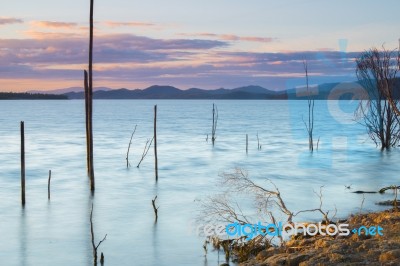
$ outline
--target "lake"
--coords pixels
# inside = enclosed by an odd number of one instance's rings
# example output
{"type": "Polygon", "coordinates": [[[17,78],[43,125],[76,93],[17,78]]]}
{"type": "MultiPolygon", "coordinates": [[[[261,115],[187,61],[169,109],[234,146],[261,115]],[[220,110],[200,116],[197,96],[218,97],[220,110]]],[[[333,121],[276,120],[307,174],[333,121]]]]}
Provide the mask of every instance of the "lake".
{"type": "MultiPolygon", "coordinates": [[[[92,200],[94,204],[94,229],[97,243],[107,233],[107,239],[98,249],[105,254],[105,265],[218,265],[216,253],[209,253],[205,259],[202,246],[205,239],[190,232],[190,227],[199,210],[198,199],[218,193],[222,188],[216,185],[221,173],[231,171],[236,167],[246,169],[255,182],[267,186],[266,177],[276,184],[289,208],[294,211],[319,207],[319,198],[313,193],[323,186],[323,208],[329,210],[338,209],[337,217],[345,217],[351,213],[359,212],[364,195],[351,193],[344,185],[351,185],[352,190],[375,191],[398,182],[399,164],[399,151],[381,152],[368,137],[363,126],[353,121],[353,113],[357,105],[357,101],[315,101],[315,141],[319,140],[318,149],[311,154],[308,150],[308,137],[302,118],[308,119],[307,102],[302,100],[276,101],[138,100],[94,100],[94,156],[96,184],[95,197],[91,199],[86,171],[86,158],[84,100],[65,101],[0,101],[0,108],[0,200],[0,254],[2,265],[93,265],[89,218],[92,200]],[[158,144],[159,182],[154,181],[154,157],[152,147],[140,167],[136,167],[146,142],[153,135],[153,106],[158,105],[158,144]],[[19,123],[25,120],[26,156],[26,207],[21,209],[20,196],[20,146],[19,123]],[[218,105],[219,115],[215,147],[211,145],[212,103],[218,105]],[[130,155],[131,168],[127,169],[125,160],[129,139],[136,124],[137,130],[133,137],[130,155]],[[151,200],[158,195],[159,219],[155,225],[151,200]],[[47,200],[47,181],[50,168],[52,172],[51,201],[47,200]],[[257,132],[263,149],[257,149],[257,132]],[[246,155],[246,133],[249,137],[249,149],[246,155]]],[[[393,198],[393,193],[381,194],[366,194],[362,210],[370,211],[383,209],[374,203],[393,198]]],[[[316,213],[303,213],[299,220],[317,220],[322,218],[316,213]]]]}

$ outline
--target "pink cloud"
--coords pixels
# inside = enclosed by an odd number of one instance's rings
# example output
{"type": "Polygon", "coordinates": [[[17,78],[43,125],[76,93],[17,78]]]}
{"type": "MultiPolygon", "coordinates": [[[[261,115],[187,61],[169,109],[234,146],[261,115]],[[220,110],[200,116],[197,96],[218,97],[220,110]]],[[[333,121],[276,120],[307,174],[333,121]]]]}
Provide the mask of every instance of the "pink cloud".
{"type": "Polygon", "coordinates": [[[77,23],[69,22],[65,22],[47,21],[34,21],[30,22],[30,24],[35,27],[46,28],[61,29],[59,28],[71,29],[77,27],[78,25],[77,23]]]}
{"type": "Polygon", "coordinates": [[[241,40],[253,42],[270,42],[274,41],[274,38],[268,37],[264,38],[266,37],[240,37],[241,40]]]}
{"type": "Polygon", "coordinates": [[[24,31],[24,34],[34,39],[42,39],[46,40],[55,39],[61,39],[80,38],[84,38],[84,37],[81,33],[77,33],[49,32],[43,32],[31,30],[26,30],[28,31],[24,31]]]}
{"type": "Polygon", "coordinates": [[[106,26],[115,28],[116,27],[151,27],[156,26],[152,23],[142,22],[137,21],[125,22],[105,21],[107,22],[104,22],[106,26]]]}
{"type": "MultiPolygon", "coordinates": [[[[195,36],[200,36],[205,37],[216,38],[227,41],[238,41],[257,42],[272,42],[276,39],[274,38],[270,37],[266,37],[246,36],[242,36],[230,34],[217,34],[213,33],[203,32],[204,33],[192,34],[195,36]]],[[[193,35],[184,33],[179,35],[188,36],[193,35]]]]}
{"type": "MultiPolygon", "coordinates": [[[[336,51],[329,52],[313,51],[292,51],[287,53],[247,52],[229,51],[230,42],[249,38],[253,41],[263,41],[257,37],[245,37],[227,34],[202,33],[196,35],[204,38],[183,38],[173,39],[153,38],[128,34],[95,34],[94,54],[96,82],[100,84],[107,83],[114,83],[116,87],[125,86],[132,87],[136,84],[146,84],[151,85],[159,83],[175,85],[192,84],[197,87],[212,86],[234,86],[250,84],[256,84],[264,86],[277,86],[284,87],[289,78],[304,77],[302,61],[307,58],[312,69],[318,69],[319,73],[310,72],[310,78],[323,75],[342,78],[354,73],[352,69],[354,64],[348,60],[343,60],[343,53],[336,51]]],[[[39,84],[49,88],[54,85],[53,80],[58,80],[62,85],[67,81],[81,83],[82,71],[86,66],[88,41],[87,34],[76,30],[68,32],[41,32],[29,31],[30,38],[24,39],[0,39],[0,81],[6,79],[12,79],[16,85],[11,82],[7,83],[7,88],[35,86],[39,84]],[[21,84],[26,80],[38,80],[33,82],[21,84]]],[[[348,59],[353,58],[356,54],[346,53],[348,59]]],[[[79,25],[74,29],[80,29],[79,25]]]]}
{"type": "Polygon", "coordinates": [[[0,25],[12,24],[23,23],[23,20],[21,19],[14,18],[0,17],[0,25]]]}

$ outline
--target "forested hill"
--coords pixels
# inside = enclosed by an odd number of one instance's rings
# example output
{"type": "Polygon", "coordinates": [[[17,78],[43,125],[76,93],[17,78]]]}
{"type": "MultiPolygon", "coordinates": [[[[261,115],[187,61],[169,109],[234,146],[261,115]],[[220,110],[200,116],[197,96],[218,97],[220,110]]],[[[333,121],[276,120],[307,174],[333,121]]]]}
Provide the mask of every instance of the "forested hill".
{"type": "Polygon", "coordinates": [[[25,93],[5,92],[0,92],[0,100],[64,100],[68,99],[68,96],[64,95],[47,94],[37,93],[25,93]]]}

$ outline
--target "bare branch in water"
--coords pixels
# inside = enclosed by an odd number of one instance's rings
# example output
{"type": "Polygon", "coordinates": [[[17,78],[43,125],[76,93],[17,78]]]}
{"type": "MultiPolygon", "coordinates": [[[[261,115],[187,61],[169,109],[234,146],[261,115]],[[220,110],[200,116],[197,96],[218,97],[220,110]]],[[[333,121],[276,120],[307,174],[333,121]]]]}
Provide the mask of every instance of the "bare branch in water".
{"type": "Polygon", "coordinates": [[[150,148],[153,141],[154,137],[150,140],[151,139],[147,139],[142,155],[142,156],[137,166],[138,169],[140,165],[142,161],[143,161],[147,154],[150,148]]]}

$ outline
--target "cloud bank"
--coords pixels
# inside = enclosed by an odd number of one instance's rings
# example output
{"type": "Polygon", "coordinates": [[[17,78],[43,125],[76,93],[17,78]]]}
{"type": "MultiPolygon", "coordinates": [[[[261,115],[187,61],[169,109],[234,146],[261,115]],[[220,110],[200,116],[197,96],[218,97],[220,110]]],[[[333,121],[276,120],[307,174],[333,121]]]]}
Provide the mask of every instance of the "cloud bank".
{"type": "MultiPolygon", "coordinates": [[[[289,80],[298,80],[304,82],[303,60],[308,60],[310,83],[319,83],[319,81],[354,81],[354,58],[358,56],[357,52],[348,53],[323,49],[316,51],[284,51],[275,53],[267,52],[248,52],[234,48],[234,42],[248,42],[263,45],[276,41],[275,38],[211,33],[179,34],[181,38],[155,38],[128,33],[108,34],[97,31],[95,35],[94,44],[95,81],[98,86],[104,86],[136,88],[157,84],[173,85],[183,88],[197,87],[204,88],[235,87],[253,84],[260,85],[270,89],[286,89],[289,80]]],[[[26,38],[14,39],[0,39],[0,79],[13,80],[17,83],[22,80],[39,80],[43,82],[47,79],[59,80],[61,88],[64,81],[75,82],[76,86],[82,83],[82,72],[87,66],[88,43],[86,31],[79,31],[82,27],[75,22],[32,21],[29,28],[25,33],[26,38]]],[[[109,27],[153,27],[155,24],[144,22],[109,22],[103,22],[109,27]]],[[[0,18],[0,24],[19,23],[24,22],[17,19],[0,18]]],[[[0,87],[3,91],[9,89],[0,87]]]]}

